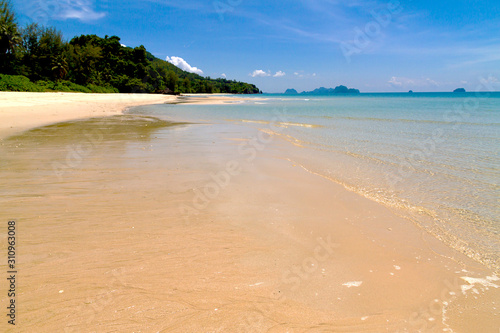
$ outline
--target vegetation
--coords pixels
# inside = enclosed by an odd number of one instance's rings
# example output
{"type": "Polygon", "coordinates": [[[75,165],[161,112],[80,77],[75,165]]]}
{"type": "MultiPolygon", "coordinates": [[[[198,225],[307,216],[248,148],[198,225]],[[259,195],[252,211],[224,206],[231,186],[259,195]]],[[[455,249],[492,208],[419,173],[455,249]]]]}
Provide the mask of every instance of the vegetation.
{"type": "MultiPolygon", "coordinates": [[[[303,95],[323,95],[344,94],[358,94],[361,92],[357,89],[353,88],[348,88],[344,85],[340,85],[334,88],[327,88],[321,87],[316,89],[312,91],[304,91],[299,94],[303,95]]],[[[287,89],[284,94],[298,94],[298,92],[294,89],[287,89]]]]}
{"type": "Polygon", "coordinates": [[[181,70],[169,62],[157,58],[147,51],[143,45],[133,48],[122,46],[119,37],[115,36],[101,38],[95,35],[83,35],[75,37],[68,42],[64,40],[61,32],[52,27],[46,27],[33,23],[21,28],[17,24],[10,2],[6,0],[0,0],[0,75],[0,90],[27,91],[55,91],[149,93],[230,93],[249,94],[261,92],[255,85],[230,80],[205,78],[199,75],[181,70]]]}

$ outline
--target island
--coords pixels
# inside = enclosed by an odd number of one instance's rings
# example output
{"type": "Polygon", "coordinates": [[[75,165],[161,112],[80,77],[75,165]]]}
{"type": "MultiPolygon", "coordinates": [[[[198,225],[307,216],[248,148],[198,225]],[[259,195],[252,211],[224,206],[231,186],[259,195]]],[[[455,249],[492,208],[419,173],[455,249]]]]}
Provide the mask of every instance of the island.
{"type": "MultiPolygon", "coordinates": [[[[334,88],[329,88],[321,87],[316,89],[312,91],[304,91],[299,94],[301,95],[325,95],[346,94],[358,94],[361,92],[357,89],[352,88],[348,88],[344,85],[340,85],[334,88]]],[[[299,93],[294,89],[287,89],[284,94],[292,95],[294,95],[299,93]]]]}
{"type": "Polygon", "coordinates": [[[455,93],[464,93],[467,91],[463,88],[458,88],[453,91],[455,93]]]}

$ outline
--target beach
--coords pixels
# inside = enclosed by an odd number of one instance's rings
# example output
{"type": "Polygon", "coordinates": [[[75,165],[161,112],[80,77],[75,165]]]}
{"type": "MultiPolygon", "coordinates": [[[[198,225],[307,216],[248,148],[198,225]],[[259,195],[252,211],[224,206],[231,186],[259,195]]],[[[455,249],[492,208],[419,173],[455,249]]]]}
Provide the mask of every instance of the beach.
{"type": "MultiPolygon", "coordinates": [[[[85,118],[115,115],[121,114],[125,109],[133,106],[164,103],[184,103],[184,98],[179,96],[151,94],[89,94],[56,92],[50,93],[0,92],[0,138],[32,128],[53,123],[85,118]]],[[[205,95],[201,94],[191,99],[190,103],[199,103],[220,104],[233,102],[235,98],[224,96],[218,96],[208,99],[205,95]]],[[[245,100],[241,98],[237,100],[245,100]]]]}
{"type": "MultiPolygon", "coordinates": [[[[38,93],[0,93],[0,123],[2,254],[1,270],[7,273],[7,221],[17,221],[17,313],[15,330],[2,320],[0,327],[18,332],[114,332],[497,332],[500,325],[500,282],[494,269],[447,245],[434,235],[380,203],[346,188],[305,163],[308,156],[304,143],[286,135],[282,128],[312,129],[314,124],[294,122],[278,113],[275,121],[218,119],[201,106],[267,102],[262,98],[215,96],[178,97],[157,95],[38,93]],[[193,101],[202,115],[191,118],[177,109],[193,101]],[[162,107],[167,102],[172,112],[160,117],[142,104],[162,107]]],[[[0,307],[8,308],[7,283],[0,284],[0,307]]]]}

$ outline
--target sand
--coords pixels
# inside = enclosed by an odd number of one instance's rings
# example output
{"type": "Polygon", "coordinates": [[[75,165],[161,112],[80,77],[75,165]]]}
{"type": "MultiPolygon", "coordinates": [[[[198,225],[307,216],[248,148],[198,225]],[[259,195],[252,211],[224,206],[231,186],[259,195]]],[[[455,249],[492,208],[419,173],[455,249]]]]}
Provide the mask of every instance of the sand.
{"type": "Polygon", "coordinates": [[[35,93],[13,92],[0,92],[0,139],[7,136],[32,128],[64,121],[94,117],[98,117],[122,114],[125,109],[133,106],[142,105],[167,103],[174,104],[182,103],[203,104],[214,104],[237,103],[248,99],[218,94],[214,96],[192,94],[185,96],[180,96],[149,94],[105,94],[61,93],[35,93]]]}
{"type": "MultiPolygon", "coordinates": [[[[0,151],[1,219],[3,225],[1,251],[6,254],[6,222],[13,218],[17,220],[19,245],[18,314],[16,332],[112,332],[497,332],[500,325],[498,307],[500,295],[494,273],[449,248],[386,208],[306,170],[287,157],[300,148],[278,137],[268,137],[255,148],[248,138],[263,138],[256,129],[236,124],[176,124],[145,116],[114,115],[108,117],[55,124],[4,138],[0,151]]],[[[78,119],[94,115],[94,105],[125,107],[126,102],[92,100],[87,110],[82,106],[78,119]]],[[[0,308],[7,309],[6,284],[0,285],[0,308]]],[[[57,106],[33,98],[32,103],[43,103],[46,112],[57,106]]],[[[6,272],[6,257],[1,255],[0,270],[6,272]]],[[[42,108],[33,106],[33,112],[43,115],[42,108]]],[[[3,318],[0,328],[10,329],[3,318]]]]}

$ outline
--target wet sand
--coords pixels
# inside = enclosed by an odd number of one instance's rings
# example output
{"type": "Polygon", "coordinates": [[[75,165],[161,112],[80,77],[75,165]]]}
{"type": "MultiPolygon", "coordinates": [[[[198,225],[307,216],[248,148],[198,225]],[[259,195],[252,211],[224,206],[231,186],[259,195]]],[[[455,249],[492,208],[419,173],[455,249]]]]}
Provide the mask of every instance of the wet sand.
{"type": "MultiPolygon", "coordinates": [[[[134,332],[497,332],[500,325],[498,306],[500,295],[494,273],[446,246],[386,208],[306,170],[288,159],[289,152],[301,148],[277,137],[237,124],[184,124],[129,114],[60,123],[32,130],[4,139],[0,148],[0,202],[3,225],[1,251],[6,254],[6,223],[10,218],[17,221],[19,263],[17,332],[134,332]]],[[[7,309],[6,285],[0,286],[0,308],[7,309]]],[[[6,273],[6,258],[3,254],[0,269],[6,273]]],[[[9,329],[4,318],[0,327],[9,329]]]]}
{"type": "Polygon", "coordinates": [[[248,99],[240,96],[193,94],[185,96],[179,96],[152,94],[91,94],[58,92],[50,93],[10,92],[0,92],[0,139],[7,136],[36,127],[64,121],[121,114],[127,108],[140,105],[157,104],[167,103],[172,104],[188,103],[195,104],[214,104],[237,103],[248,99]]]}

